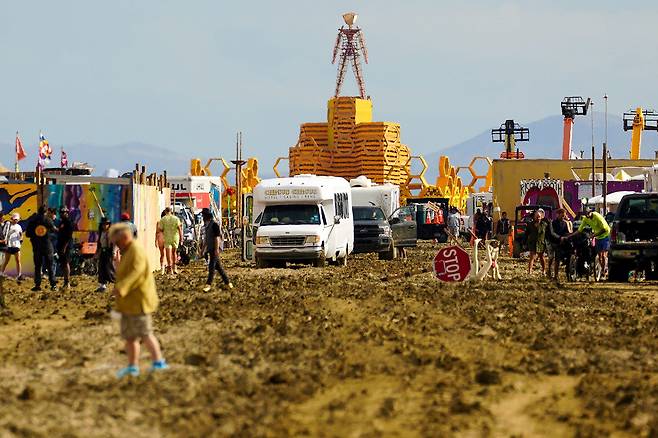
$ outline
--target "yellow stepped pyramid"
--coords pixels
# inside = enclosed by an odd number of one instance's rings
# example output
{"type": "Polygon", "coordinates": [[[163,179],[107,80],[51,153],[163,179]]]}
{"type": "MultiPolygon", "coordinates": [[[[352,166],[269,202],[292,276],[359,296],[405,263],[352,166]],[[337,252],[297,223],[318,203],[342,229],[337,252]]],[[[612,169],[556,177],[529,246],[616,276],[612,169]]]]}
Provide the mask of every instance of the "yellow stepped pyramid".
{"type": "Polygon", "coordinates": [[[307,174],[340,176],[348,179],[363,175],[378,183],[404,184],[408,180],[410,156],[409,148],[400,142],[400,125],[394,122],[372,122],[372,101],[354,97],[338,97],[328,100],[327,123],[306,123],[301,125],[299,138],[297,144],[289,150],[290,175],[307,174]]]}

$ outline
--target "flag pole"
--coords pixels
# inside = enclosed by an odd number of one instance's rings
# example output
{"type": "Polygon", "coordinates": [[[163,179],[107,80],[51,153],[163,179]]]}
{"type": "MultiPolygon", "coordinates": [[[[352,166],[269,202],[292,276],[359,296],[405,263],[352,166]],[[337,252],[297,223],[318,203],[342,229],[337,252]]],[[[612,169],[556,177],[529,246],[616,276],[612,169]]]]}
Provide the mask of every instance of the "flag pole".
{"type": "Polygon", "coordinates": [[[17,148],[17,144],[19,136],[19,131],[16,131],[16,136],[14,148],[15,162],[15,173],[18,173],[19,171],[18,157],[17,148]]]}

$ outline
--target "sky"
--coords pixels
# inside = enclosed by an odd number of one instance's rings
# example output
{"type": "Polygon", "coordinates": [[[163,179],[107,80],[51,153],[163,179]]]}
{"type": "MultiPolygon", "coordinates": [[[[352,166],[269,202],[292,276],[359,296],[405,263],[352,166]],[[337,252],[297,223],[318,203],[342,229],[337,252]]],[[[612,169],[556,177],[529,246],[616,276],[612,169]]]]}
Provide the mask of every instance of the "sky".
{"type": "MultiPolygon", "coordinates": [[[[609,94],[609,112],[620,114],[633,106],[658,107],[658,59],[653,48],[658,20],[658,1],[619,2],[610,0],[492,1],[391,0],[329,1],[291,0],[270,1],[178,0],[57,0],[0,1],[3,19],[0,28],[0,54],[4,62],[0,75],[0,143],[12,143],[16,130],[20,130],[26,146],[33,147],[41,128],[55,146],[82,143],[105,145],[139,142],[161,146],[188,157],[232,156],[236,130],[244,131],[245,155],[258,157],[266,168],[296,142],[300,123],[325,120],[327,99],[333,95],[336,69],[329,61],[342,12],[356,11],[367,42],[370,63],[364,67],[367,93],[373,98],[375,120],[397,121],[402,124],[402,139],[416,153],[429,153],[455,144],[502,123],[507,117],[525,123],[559,113],[559,101],[566,95],[592,96],[597,110],[603,110],[603,94],[609,94]]],[[[344,94],[357,94],[353,78],[348,71],[344,94]]]]}

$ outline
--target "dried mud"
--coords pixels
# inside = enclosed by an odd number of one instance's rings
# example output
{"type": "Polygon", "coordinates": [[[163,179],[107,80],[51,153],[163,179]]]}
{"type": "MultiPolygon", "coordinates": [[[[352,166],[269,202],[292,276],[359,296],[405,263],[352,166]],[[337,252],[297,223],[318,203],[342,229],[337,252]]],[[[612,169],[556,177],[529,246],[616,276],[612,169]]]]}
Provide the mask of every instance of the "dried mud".
{"type": "Polygon", "coordinates": [[[204,265],[186,267],[178,280],[158,278],[161,306],[154,319],[171,370],[153,375],[144,372],[149,361],[143,352],[141,377],[118,381],[113,373],[125,363],[117,323],[108,316],[112,301],[107,294],[94,293],[94,279],[80,278],[72,291],[31,293],[29,284],[4,281],[7,310],[0,314],[0,436],[330,436],[353,437],[388,436],[658,436],[658,305],[656,284],[554,284],[537,276],[527,277],[522,264],[507,258],[501,261],[503,281],[455,285],[440,284],[430,273],[430,261],[437,248],[425,245],[409,253],[409,260],[379,261],[374,255],[351,256],[348,267],[274,269],[254,270],[234,253],[224,254],[225,262],[236,288],[203,293],[204,265]]]}

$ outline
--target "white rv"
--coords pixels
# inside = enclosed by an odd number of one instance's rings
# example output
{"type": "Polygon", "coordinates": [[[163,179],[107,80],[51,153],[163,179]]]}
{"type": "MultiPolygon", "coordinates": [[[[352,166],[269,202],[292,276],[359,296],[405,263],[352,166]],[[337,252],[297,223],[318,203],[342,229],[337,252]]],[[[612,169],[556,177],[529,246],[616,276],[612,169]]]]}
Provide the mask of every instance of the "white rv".
{"type": "Polygon", "coordinates": [[[309,262],[316,266],[323,266],[326,261],[346,265],[348,255],[353,251],[354,237],[352,211],[352,203],[349,184],[344,178],[310,175],[300,175],[293,177],[262,180],[254,189],[254,214],[257,230],[255,238],[255,258],[257,267],[263,267],[283,265],[287,262],[309,262]]]}
{"type": "Polygon", "coordinates": [[[400,207],[400,191],[399,186],[388,183],[380,185],[373,182],[365,176],[360,176],[349,181],[352,195],[352,201],[354,206],[373,206],[380,207],[387,219],[400,207]]]}

